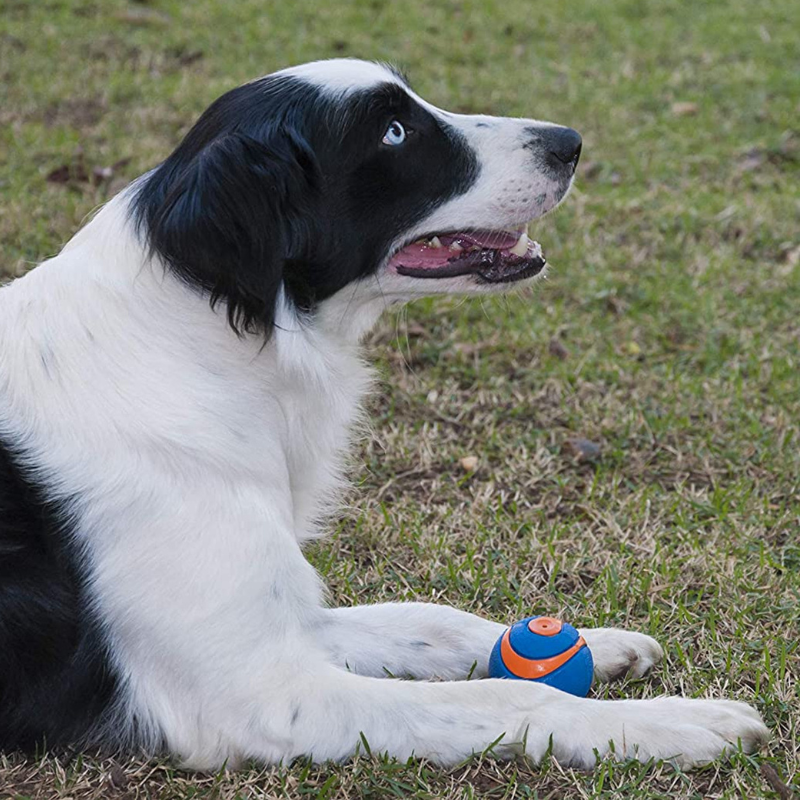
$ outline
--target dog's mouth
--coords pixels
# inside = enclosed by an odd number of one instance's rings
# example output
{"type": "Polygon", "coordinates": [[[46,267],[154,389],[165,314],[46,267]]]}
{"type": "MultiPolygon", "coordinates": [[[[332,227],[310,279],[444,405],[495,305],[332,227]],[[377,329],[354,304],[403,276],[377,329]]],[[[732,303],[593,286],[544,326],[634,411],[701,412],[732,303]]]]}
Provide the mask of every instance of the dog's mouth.
{"type": "Polygon", "coordinates": [[[399,274],[417,278],[449,278],[466,275],[474,275],[488,283],[509,283],[535,276],[541,272],[546,263],[540,244],[528,238],[525,228],[514,231],[477,230],[430,235],[408,244],[392,256],[389,263],[399,274]]]}

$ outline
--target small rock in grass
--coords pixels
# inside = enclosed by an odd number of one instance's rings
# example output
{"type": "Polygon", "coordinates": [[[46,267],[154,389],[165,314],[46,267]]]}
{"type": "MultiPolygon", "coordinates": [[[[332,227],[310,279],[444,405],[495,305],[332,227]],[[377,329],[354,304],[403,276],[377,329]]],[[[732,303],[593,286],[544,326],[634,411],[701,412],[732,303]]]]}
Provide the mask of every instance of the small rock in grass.
{"type": "Polygon", "coordinates": [[[600,457],[601,449],[600,445],[587,439],[579,437],[573,437],[565,441],[562,450],[565,454],[572,455],[575,460],[579,462],[590,462],[595,461],[600,457]]]}
{"type": "Polygon", "coordinates": [[[672,104],[671,109],[674,116],[692,116],[698,113],[698,104],[694,102],[676,102],[672,104]]]}
{"type": "Polygon", "coordinates": [[[563,361],[569,357],[569,351],[560,339],[556,337],[551,338],[548,346],[548,350],[551,355],[563,361]]]}
{"type": "Polygon", "coordinates": [[[478,464],[478,457],[471,455],[463,457],[459,460],[459,464],[465,472],[474,472],[478,464]]]}

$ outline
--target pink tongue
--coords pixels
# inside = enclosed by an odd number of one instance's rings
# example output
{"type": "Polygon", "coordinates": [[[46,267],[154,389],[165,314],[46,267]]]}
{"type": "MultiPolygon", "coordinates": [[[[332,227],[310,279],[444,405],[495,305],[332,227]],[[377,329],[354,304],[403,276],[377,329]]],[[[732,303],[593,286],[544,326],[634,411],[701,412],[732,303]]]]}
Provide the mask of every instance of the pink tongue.
{"type": "Polygon", "coordinates": [[[442,247],[436,248],[425,244],[413,243],[405,247],[392,258],[392,262],[409,267],[421,267],[445,263],[459,252],[448,249],[455,241],[464,249],[474,246],[481,248],[501,250],[512,248],[517,242],[521,234],[496,231],[479,230],[466,233],[439,236],[442,247]]]}

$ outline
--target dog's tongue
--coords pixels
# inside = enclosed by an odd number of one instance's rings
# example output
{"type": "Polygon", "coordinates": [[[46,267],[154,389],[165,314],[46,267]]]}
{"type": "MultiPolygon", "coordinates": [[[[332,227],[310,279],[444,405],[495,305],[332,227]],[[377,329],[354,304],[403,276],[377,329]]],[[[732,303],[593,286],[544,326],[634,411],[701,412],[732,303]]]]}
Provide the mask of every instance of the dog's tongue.
{"type": "Polygon", "coordinates": [[[456,255],[461,251],[476,247],[480,249],[505,250],[512,248],[517,242],[521,234],[502,231],[478,230],[463,233],[451,234],[444,234],[435,238],[439,242],[421,241],[415,242],[405,247],[392,258],[392,262],[399,263],[409,267],[418,267],[445,262],[456,255]]]}

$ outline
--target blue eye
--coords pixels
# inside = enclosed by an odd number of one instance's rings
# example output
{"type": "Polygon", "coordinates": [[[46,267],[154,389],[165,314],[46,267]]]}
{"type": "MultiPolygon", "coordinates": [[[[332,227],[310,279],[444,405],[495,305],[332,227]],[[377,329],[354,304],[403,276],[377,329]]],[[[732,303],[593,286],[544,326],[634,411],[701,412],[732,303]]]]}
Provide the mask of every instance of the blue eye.
{"type": "Polygon", "coordinates": [[[396,146],[402,144],[406,139],[407,134],[403,125],[395,119],[389,126],[382,140],[383,145],[396,146]]]}

